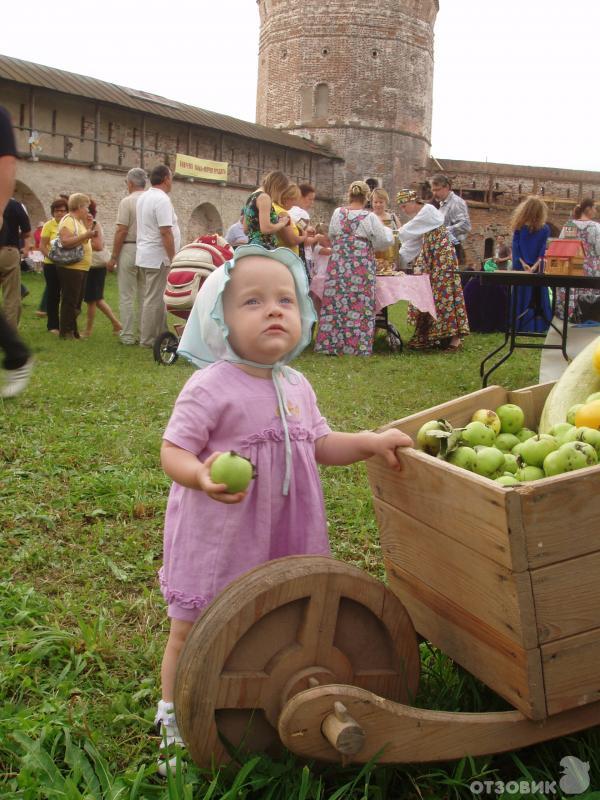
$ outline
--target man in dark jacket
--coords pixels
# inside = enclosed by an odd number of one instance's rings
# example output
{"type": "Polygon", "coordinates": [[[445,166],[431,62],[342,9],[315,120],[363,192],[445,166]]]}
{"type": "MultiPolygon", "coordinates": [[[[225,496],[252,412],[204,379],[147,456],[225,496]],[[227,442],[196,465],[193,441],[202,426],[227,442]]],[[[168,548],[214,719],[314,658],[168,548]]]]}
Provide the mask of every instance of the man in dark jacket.
{"type": "MultiPolygon", "coordinates": [[[[7,398],[19,394],[26,386],[29,380],[33,364],[33,360],[29,350],[17,334],[16,327],[0,311],[0,346],[5,352],[3,382],[0,386],[0,397],[7,398]]],[[[17,153],[12,126],[9,115],[4,108],[0,106],[0,211],[3,215],[14,191],[17,153]]],[[[17,271],[19,278],[18,287],[20,287],[20,268],[19,249],[17,240],[17,271]]],[[[4,225],[0,235],[10,242],[9,231],[4,231],[4,225]]],[[[18,288],[18,302],[20,308],[20,288],[18,288]]],[[[5,258],[1,263],[9,262],[10,258],[5,258]]],[[[5,251],[1,249],[0,256],[5,251]]]]}
{"type": "Polygon", "coordinates": [[[13,198],[9,198],[3,213],[3,224],[0,230],[0,285],[2,289],[3,301],[3,312],[7,321],[16,328],[19,321],[21,305],[21,242],[23,242],[22,255],[26,257],[31,246],[31,225],[27,214],[22,204],[13,198]]]}

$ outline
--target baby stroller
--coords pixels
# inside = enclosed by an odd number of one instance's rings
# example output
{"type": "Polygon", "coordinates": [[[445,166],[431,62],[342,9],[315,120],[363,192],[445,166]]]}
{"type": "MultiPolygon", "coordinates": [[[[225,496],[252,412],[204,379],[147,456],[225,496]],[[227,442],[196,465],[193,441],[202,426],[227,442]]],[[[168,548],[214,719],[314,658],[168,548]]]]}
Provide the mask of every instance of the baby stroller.
{"type": "MultiPolygon", "coordinates": [[[[203,282],[214,269],[220,266],[233,257],[233,250],[226,240],[217,235],[201,236],[180,250],[174,257],[167,279],[167,283],[163,297],[167,312],[183,320],[187,320],[198,292],[203,282]]],[[[159,364],[167,366],[175,363],[178,357],[177,350],[185,324],[174,324],[174,331],[166,330],[157,337],[153,346],[154,359],[159,364]]]]}

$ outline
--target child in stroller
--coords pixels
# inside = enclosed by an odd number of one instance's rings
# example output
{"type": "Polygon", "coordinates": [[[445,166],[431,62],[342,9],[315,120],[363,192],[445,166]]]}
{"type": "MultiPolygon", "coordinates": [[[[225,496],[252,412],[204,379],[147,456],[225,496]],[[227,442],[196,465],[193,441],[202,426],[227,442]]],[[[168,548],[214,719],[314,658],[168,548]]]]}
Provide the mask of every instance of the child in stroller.
{"type": "MultiPolygon", "coordinates": [[[[183,320],[187,320],[197,294],[205,278],[215,269],[233,257],[233,250],[226,240],[217,235],[207,235],[199,237],[185,246],[177,253],[172,262],[163,298],[167,312],[183,320]]],[[[177,349],[185,324],[174,324],[174,332],[168,329],[158,336],[153,345],[153,352],[156,363],[167,366],[174,364],[178,357],[177,349]]]]}

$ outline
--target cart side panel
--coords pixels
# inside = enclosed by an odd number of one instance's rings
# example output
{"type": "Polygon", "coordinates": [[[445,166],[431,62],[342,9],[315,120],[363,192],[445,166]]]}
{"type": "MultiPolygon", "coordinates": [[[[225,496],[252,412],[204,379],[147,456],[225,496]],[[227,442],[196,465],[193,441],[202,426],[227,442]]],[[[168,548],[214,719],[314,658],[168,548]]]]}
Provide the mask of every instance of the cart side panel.
{"type": "Polygon", "coordinates": [[[555,714],[600,700],[600,683],[598,675],[598,665],[600,661],[600,629],[597,629],[558,641],[543,645],[541,649],[548,710],[548,714],[555,714]]]}
{"type": "MultiPolygon", "coordinates": [[[[531,577],[535,601],[539,641],[543,643],[557,640],[597,628],[600,621],[600,551],[531,571],[531,577]]],[[[596,545],[600,545],[600,537],[596,545]]]]}
{"type": "Polygon", "coordinates": [[[538,645],[530,576],[528,572],[516,573],[484,556],[462,543],[456,541],[384,502],[374,500],[384,559],[393,563],[422,583],[460,608],[524,649],[530,649],[538,645]]]}
{"type": "Polygon", "coordinates": [[[547,715],[542,674],[540,649],[525,650],[446,598],[434,591],[392,562],[387,560],[386,567],[390,587],[402,602],[408,611],[416,630],[459,664],[477,677],[530,719],[545,719],[547,715]]]}
{"type": "Polygon", "coordinates": [[[527,568],[526,552],[520,524],[508,527],[507,498],[511,493],[493,482],[411,448],[396,451],[403,471],[399,473],[391,469],[382,458],[377,457],[367,460],[367,471],[374,498],[383,501],[455,540],[461,542],[487,558],[512,570],[523,571],[527,568]]]}
{"type": "Polygon", "coordinates": [[[473,413],[479,409],[484,408],[493,409],[506,402],[507,394],[506,390],[497,386],[492,386],[486,388],[417,413],[391,423],[382,428],[398,427],[414,439],[420,427],[429,420],[446,419],[455,427],[461,427],[471,420],[473,413]]]}
{"type": "Polygon", "coordinates": [[[532,569],[595,552],[600,548],[600,468],[596,466],[535,482],[518,490],[521,498],[523,524],[529,563],[532,569]]]}

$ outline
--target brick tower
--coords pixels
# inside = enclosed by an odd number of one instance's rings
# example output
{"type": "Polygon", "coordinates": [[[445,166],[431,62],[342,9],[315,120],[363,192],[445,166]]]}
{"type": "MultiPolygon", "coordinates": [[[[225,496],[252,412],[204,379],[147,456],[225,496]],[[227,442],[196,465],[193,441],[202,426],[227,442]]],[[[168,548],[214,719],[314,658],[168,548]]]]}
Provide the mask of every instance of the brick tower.
{"type": "Polygon", "coordinates": [[[434,23],[439,9],[439,0],[307,0],[299,5],[288,0],[257,0],[261,21],[256,122],[324,143],[345,160],[336,172],[334,190],[339,199],[352,179],[375,177],[391,194],[411,181],[422,179],[430,148],[432,103],[434,23]]]}

